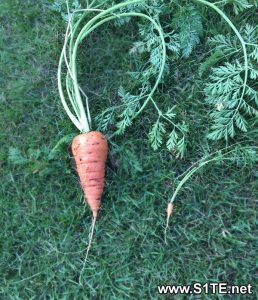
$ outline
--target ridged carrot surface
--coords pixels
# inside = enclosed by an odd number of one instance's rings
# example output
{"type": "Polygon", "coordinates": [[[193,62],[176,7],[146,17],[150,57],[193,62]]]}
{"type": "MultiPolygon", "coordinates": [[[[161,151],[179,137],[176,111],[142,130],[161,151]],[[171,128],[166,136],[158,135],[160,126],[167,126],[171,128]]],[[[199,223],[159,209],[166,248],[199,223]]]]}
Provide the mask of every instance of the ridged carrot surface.
{"type": "Polygon", "coordinates": [[[90,132],[81,134],[75,137],[72,142],[72,151],[75,161],[77,170],[80,180],[81,185],[84,192],[85,198],[92,211],[94,219],[96,218],[100,207],[101,197],[103,192],[105,180],[105,165],[107,157],[108,149],[108,145],[107,141],[105,137],[101,132],[95,131],[90,132]]]}

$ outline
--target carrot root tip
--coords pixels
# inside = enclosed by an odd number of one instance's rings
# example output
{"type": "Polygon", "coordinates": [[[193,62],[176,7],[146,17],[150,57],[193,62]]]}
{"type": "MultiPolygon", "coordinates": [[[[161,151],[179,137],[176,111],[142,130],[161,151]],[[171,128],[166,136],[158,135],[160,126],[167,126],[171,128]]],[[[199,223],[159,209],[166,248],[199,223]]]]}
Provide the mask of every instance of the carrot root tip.
{"type": "Polygon", "coordinates": [[[174,207],[172,203],[170,203],[172,202],[168,203],[167,210],[167,216],[169,219],[172,214],[173,210],[174,207]]]}
{"type": "Polygon", "coordinates": [[[165,230],[164,235],[165,244],[167,244],[167,231],[169,224],[169,220],[173,212],[174,205],[172,205],[174,204],[170,202],[169,204],[168,202],[167,209],[167,217],[165,230]]]}

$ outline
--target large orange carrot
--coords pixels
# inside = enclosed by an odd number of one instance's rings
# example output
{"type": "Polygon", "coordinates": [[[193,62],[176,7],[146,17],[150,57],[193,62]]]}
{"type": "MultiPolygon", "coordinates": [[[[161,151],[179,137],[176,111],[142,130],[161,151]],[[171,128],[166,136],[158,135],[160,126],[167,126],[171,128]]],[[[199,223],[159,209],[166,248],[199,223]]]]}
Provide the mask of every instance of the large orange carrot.
{"type": "Polygon", "coordinates": [[[80,134],[75,137],[72,142],[72,151],[75,161],[77,170],[80,180],[81,185],[84,192],[86,202],[87,202],[91,209],[93,214],[93,222],[91,228],[89,237],[89,241],[84,262],[83,267],[80,273],[79,280],[81,286],[81,278],[85,267],[93,236],[94,229],[97,216],[100,207],[101,197],[103,192],[105,180],[105,165],[107,157],[108,149],[108,145],[107,141],[105,137],[101,132],[95,131],[91,131],[84,133],[80,134]]]}
{"type": "Polygon", "coordinates": [[[84,192],[85,198],[92,211],[94,219],[97,217],[98,211],[100,207],[100,202],[104,187],[105,177],[105,165],[107,157],[108,150],[108,146],[107,141],[105,137],[101,132],[95,131],[85,133],[81,134],[75,137],[72,142],[72,151],[76,164],[77,171],[79,176],[81,185],[84,192]]]}

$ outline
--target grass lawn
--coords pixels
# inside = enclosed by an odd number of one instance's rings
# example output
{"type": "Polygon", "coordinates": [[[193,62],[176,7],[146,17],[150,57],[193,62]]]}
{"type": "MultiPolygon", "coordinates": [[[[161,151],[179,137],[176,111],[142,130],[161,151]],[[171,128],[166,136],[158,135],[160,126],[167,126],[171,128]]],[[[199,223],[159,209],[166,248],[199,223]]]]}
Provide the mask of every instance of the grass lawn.
{"type": "MultiPolygon", "coordinates": [[[[232,296],[231,299],[256,299],[257,263],[257,173],[252,165],[239,166],[231,162],[207,166],[191,178],[177,198],[168,233],[168,244],[163,243],[167,203],[175,188],[174,180],[206,152],[220,147],[219,143],[209,142],[204,139],[207,117],[201,104],[198,85],[193,89],[191,80],[165,87],[168,96],[186,85],[186,93],[179,96],[186,99],[183,118],[193,120],[190,132],[194,132],[184,159],[178,159],[164,147],[154,152],[147,139],[149,128],[155,118],[150,108],[123,135],[113,138],[107,168],[107,179],[101,212],[97,224],[92,246],[83,277],[83,286],[78,285],[78,278],[82,267],[91,219],[90,210],[84,204],[82,194],[67,144],[61,145],[53,158],[49,160],[49,153],[63,136],[78,134],[76,130],[70,123],[61,106],[57,89],[56,72],[66,25],[60,15],[50,10],[48,0],[32,1],[2,0],[0,4],[0,178],[0,299],[163,299],[157,292],[157,284],[190,284],[194,282],[227,282],[231,284],[253,284],[253,296],[232,296]],[[20,165],[13,164],[8,157],[9,150],[17,151],[21,161],[20,165]]],[[[124,28],[115,28],[110,24],[92,35],[81,51],[80,59],[83,84],[89,93],[92,115],[96,114],[117,100],[116,92],[120,85],[127,82],[126,70],[133,68],[135,63],[132,57],[126,54],[134,38],[135,24],[128,25],[128,36],[124,32],[124,28]]],[[[195,68],[191,63],[192,57],[183,76],[187,77],[195,68]]],[[[172,299],[198,299],[179,295],[172,299]]],[[[202,299],[216,299],[210,295],[202,295],[202,299]]],[[[217,299],[225,299],[217,294],[217,299]]]]}

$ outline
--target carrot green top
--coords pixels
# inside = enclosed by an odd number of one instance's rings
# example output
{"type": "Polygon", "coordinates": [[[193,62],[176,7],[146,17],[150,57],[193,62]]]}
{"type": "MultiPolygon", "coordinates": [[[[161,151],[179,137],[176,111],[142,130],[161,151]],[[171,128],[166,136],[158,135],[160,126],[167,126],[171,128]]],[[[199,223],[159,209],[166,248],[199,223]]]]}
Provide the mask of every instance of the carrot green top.
{"type": "MultiPolygon", "coordinates": [[[[91,129],[91,119],[88,98],[79,85],[77,75],[77,54],[79,45],[90,33],[103,24],[112,20],[125,17],[138,17],[146,19],[151,22],[158,33],[162,50],[162,58],[160,62],[160,67],[157,73],[157,78],[152,88],[148,94],[138,95],[138,100],[145,99],[139,109],[132,118],[137,117],[143,110],[149,101],[153,101],[152,97],[156,90],[161,80],[164,71],[166,58],[166,47],[163,30],[160,24],[150,16],[146,14],[132,11],[128,12],[121,12],[121,9],[133,4],[142,3],[147,0],[128,0],[113,6],[105,10],[99,9],[100,5],[92,8],[96,0],[93,0],[89,6],[85,9],[78,9],[70,13],[67,1],[68,19],[68,23],[64,43],[59,62],[58,73],[58,87],[61,100],[65,110],[71,120],[80,132],[89,132],[91,129]],[[91,12],[98,13],[93,17],[84,25],[80,31],[78,29],[84,18],[91,12]],[[65,89],[63,88],[62,79],[62,66],[64,62],[67,69],[65,81],[65,89]],[[79,13],[83,13],[78,17],[76,22],[74,22],[74,16],[79,13]],[[82,97],[84,97],[86,104],[86,110],[83,104],[82,97]],[[67,97],[69,100],[67,103],[67,97]]],[[[205,5],[214,10],[224,19],[234,32],[238,38],[241,44],[244,56],[245,75],[242,89],[242,93],[239,105],[243,104],[242,103],[246,88],[248,75],[248,61],[246,48],[246,44],[241,35],[229,18],[216,5],[205,0],[192,0],[198,3],[205,5]]]]}

